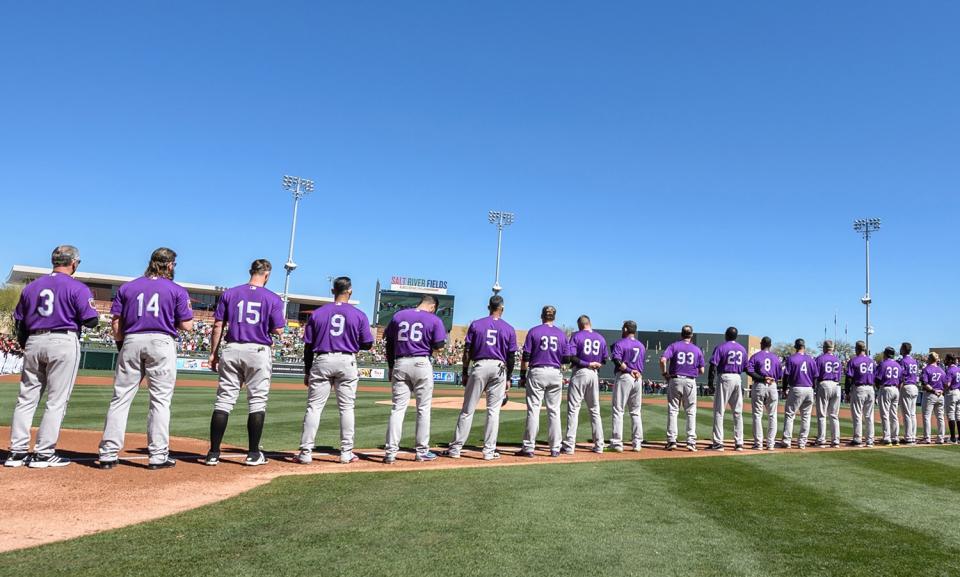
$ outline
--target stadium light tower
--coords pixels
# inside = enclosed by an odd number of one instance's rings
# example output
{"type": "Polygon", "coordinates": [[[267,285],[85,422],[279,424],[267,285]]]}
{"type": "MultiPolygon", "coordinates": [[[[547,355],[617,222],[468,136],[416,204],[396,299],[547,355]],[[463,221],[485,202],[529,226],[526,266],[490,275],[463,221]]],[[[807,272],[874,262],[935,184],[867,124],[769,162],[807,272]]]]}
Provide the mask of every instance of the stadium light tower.
{"type": "Polygon", "coordinates": [[[283,188],[291,192],[294,200],[292,223],[290,238],[288,258],[284,266],[286,273],[282,298],[284,306],[284,319],[287,319],[288,308],[290,275],[298,267],[293,260],[295,236],[299,201],[314,190],[314,181],[295,176],[284,175],[282,179],[283,188]]]}
{"type": "Polygon", "coordinates": [[[505,227],[513,224],[515,217],[514,213],[501,211],[488,211],[488,219],[491,224],[497,225],[498,231],[498,236],[496,266],[495,282],[492,288],[494,295],[497,295],[502,289],[499,282],[500,263],[501,257],[502,234],[505,227]]]}
{"type": "Polygon", "coordinates": [[[861,298],[861,302],[865,305],[866,316],[865,333],[865,342],[868,356],[870,352],[869,343],[870,335],[874,332],[870,322],[870,307],[872,302],[872,298],[870,292],[870,239],[872,234],[880,229],[881,222],[879,218],[870,218],[868,219],[858,219],[854,221],[853,226],[854,230],[862,235],[865,241],[865,252],[866,290],[865,295],[861,298]]]}

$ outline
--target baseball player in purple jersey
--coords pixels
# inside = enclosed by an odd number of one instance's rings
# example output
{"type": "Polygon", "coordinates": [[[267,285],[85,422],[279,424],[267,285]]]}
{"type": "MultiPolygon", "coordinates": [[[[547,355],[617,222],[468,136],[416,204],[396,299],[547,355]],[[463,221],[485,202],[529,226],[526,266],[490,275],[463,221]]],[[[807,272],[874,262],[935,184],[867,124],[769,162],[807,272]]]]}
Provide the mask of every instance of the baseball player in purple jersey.
{"type": "Polygon", "coordinates": [[[743,401],[741,373],[745,370],[748,359],[746,349],[736,341],[739,330],[735,327],[728,327],[725,333],[725,342],[715,348],[711,357],[707,383],[712,389],[719,373],[719,382],[715,388],[713,422],[713,443],[709,449],[720,451],[724,451],[724,419],[725,409],[728,405],[733,413],[735,451],[743,451],[743,420],[742,415],[743,401]]]}
{"type": "Polygon", "coordinates": [[[602,423],[600,414],[598,369],[606,362],[608,353],[606,341],[600,333],[593,331],[590,319],[587,315],[581,315],[578,319],[578,331],[571,336],[568,342],[568,354],[574,370],[568,389],[568,403],[566,436],[562,444],[562,453],[573,454],[575,450],[579,415],[581,403],[585,402],[590,416],[593,442],[593,453],[602,453],[604,446],[602,423]]]}
{"type": "Polygon", "coordinates": [[[927,363],[920,375],[920,381],[923,385],[924,395],[922,403],[923,419],[924,444],[931,444],[931,416],[936,412],[938,431],[938,444],[945,443],[944,417],[944,388],[947,382],[946,372],[938,365],[940,359],[937,353],[930,353],[927,359],[927,363]]]}
{"type": "Polygon", "coordinates": [[[886,347],[884,351],[884,360],[876,367],[875,380],[880,388],[878,392],[878,401],[882,426],[883,438],[881,442],[885,445],[899,445],[899,420],[898,411],[900,392],[900,387],[902,383],[902,366],[895,360],[896,352],[892,347],[886,347]]]}
{"type": "Polygon", "coordinates": [[[111,469],[117,464],[119,453],[123,446],[128,413],[142,379],[146,376],[150,398],[147,427],[150,470],[172,467],[176,464],[169,456],[169,435],[170,405],[176,380],[176,342],[178,329],[188,331],[193,327],[193,316],[187,291],[172,281],[175,275],[176,253],[168,248],[158,248],[153,252],[144,275],[121,286],[114,297],[111,309],[114,338],[119,350],[115,374],[114,392],[105,421],[103,436],[99,448],[100,469],[111,469]]]}
{"type": "Polygon", "coordinates": [[[661,355],[660,364],[662,376],[668,383],[667,389],[668,403],[667,439],[666,450],[675,450],[677,443],[677,419],[682,404],[686,414],[686,442],[688,451],[696,452],[696,411],[697,393],[696,380],[697,376],[704,373],[705,362],[701,349],[692,343],[694,332],[691,325],[684,325],[681,330],[681,340],[669,345],[661,355]]]}
{"type": "Polygon", "coordinates": [[[53,268],[50,274],[40,277],[24,287],[14,313],[17,336],[24,353],[19,393],[11,424],[10,454],[4,464],[8,467],[18,467],[26,463],[30,468],[62,467],[70,464],[70,460],[54,453],[61,426],[75,381],[80,359],[79,326],[96,327],[99,320],[90,289],[72,277],[81,262],[78,249],[70,245],[62,245],[53,250],[51,260],[53,268]],[[33,455],[28,455],[33,418],[44,390],[47,394],[46,407],[39,427],[33,455]]]}
{"type": "Polygon", "coordinates": [[[875,400],[875,361],[868,356],[865,342],[858,340],[854,347],[856,355],[848,361],[846,371],[846,386],[850,393],[850,400],[853,423],[853,438],[848,445],[853,446],[861,446],[866,436],[865,444],[869,447],[874,446],[874,439],[875,429],[873,416],[875,400]],[[864,425],[867,429],[864,436],[864,425]]]}
{"type": "Polygon", "coordinates": [[[783,370],[780,358],[771,352],[772,339],[765,335],[761,340],[761,350],[750,357],[747,366],[747,373],[753,381],[751,392],[751,407],[753,418],[754,437],[753,450],[764,450],[764,437],[766,440],[766,448],[771,451],[775,449],[775,438],[777,427],[777,410],[779,398],[778,383],[783,377],[783,370]],[[767,426],[765,436],[762,422],[765,412],[767,417],[767,426]]]}
{"type": "Polygon", "coordinates": [[[312,452],[322,412],[329,397],[331,389],[335,390],[339,409],[341,445],[340,462],[346,464],[357,461],[358,457],[353,453],[355,429],[354,409],[359,378],[356,355],[361,350],[371,350],[374,342],[368,318],[364,313],[348,302],[352,294],[351,278],[341,276],[334,280],[332,291],[335,301],[312,312],[305,328],[304,339],[305,384],[308,388],[306,413],[303,422],[300,450],[296,460],[302,464],[312,463],[312,452]]]}
{"type": "Polygon", "coordinates": [[[957,364],[957,358],[952,355],[946,355],[946,383],[945,387],[944,400],[946,419],[950,432],[950,443],[954,445],[957,441],[956,429],[957,421],[960,417],[960,368],[957,364]]]}
{"type": "Polygon", "coordinates": [[[560,407],[562,391],[563,379],[560,366],[569,359],[567,339],[563,330],[555,326],[556,311],[555,307],[548,305],[542,308],[541,317],[543,323],[528,331],[525,341],[520,373],[520,386],[525,388],[527,412],[523,446],[517,455],[527,457],[533,457],[540,420],[540,408],[545,403],[548,422],[548,442],[551,458],[560,456],[561,440],[560,407]]]}
{"type": "Polygon", "coordinates": [[[257,259],[251,265],[249,282],[227,290],[221,295],[214,314],[215,321],[211,336],[210,369],[219,373],[218,389],[210,426],[210,449],[204,461],[209,467],[219,464],[221,445],[230,414],[238,399],[240,390],[245,383],[247,389],[248,411],[247,425],[248,439],[248,452],[244,464],[250,466],[264,465],[267,460],[260,447],[272,371],[272,335],[282,334],[285,323],[283,301],[278,295],[265,288],[272,270],[272,264],[266,259],[257,259]],[[221,339],[226,343],[218,355],[221,339]],[[225,340],[222,333],[225,325],[227,329],[225,340]]]}
{"type": "Polygon", "coordinates": [[[425,294],[416,308],[399,311],[392,318],[385,331],[386,356],[392,383],[392,396],[393,404],[386,435],[384,464],[391,464],[395,462],[402,433],[403,420],[412,393],[416,398],[416,461],[433,461],[438,456],[430,450],[430,428],[432,395],[434,386],[433,371],[430,354],[445,347],[446,331],[440,318],[435,314],[439,301],[434,295],[425,294]]]}
{"type": "Polygon", "coordinates": [[[616,452],[623,452],[623,415],[625,406],[629,409],[631,417],[631,436],[633,451],[637,452],[641,451],[644,436],[641,415],[643,384],[643,373],[646,355],[646,349],[643,343],[636,339],[637,325],[635,321],[629,320],[623,323],[622,336],[612,347],[611,356],[617,377],[615,383],[612,398],[612,421],[611,448],[616,452]]]}
{"type": "Polygon", "coordinates": [[[451,458],[460,458],[462,449],[469,436],[476,407],[482,394],[486,391],[487,416],[484,434],[483,451],[483,460],[495,460],[501,458],[497,448],[500,409],[504,401],[505,391],[509,389],[517,352],[517,342],[515,329],[503,320],[504,302],[502,296],[494,295],[489,300],[488,308],[490,315],[472,322],[467,331],[463,356],[463,381],[465,385],[463,405],[457,423],[453,440],[443,454],[451,458]]]}
{"type": "Polygon", "coordinates": [[[899,362],[902,368],[901,374],[903,381],[900,393],[900,412],[903,419],[904,443],[910,445],[916,444],[916,407],[919,394],[919,380],[920,372],[918,362],[911,356],[912,344],[908,342],[903,342],[900,349],[901,358],[899,362]]]}
{"type": "Polygon", "coordinates": [[[807,442],[810,426],[810,419],[814,398],[813,385],[819,375],[815,360],[806,353],[804,339],[796,339],[794,347],[796,352],[786,360],[784,374],[784,387],[788,389],[784,413],[784,425],[782,439],[777,445],[782,448],[791,448],[795,416],[799,410],[801,418],[801,426],[797,444],[799,449],[804,449],[807,442]]]}
{"type": "Polygon", "coordinates": [[[834,355],[834,343],[830,339],[823,342],[823,353],[816,358],[818,373],[816,392],[817,432],[818,430],[816,446],[828,446],[827,439],[827,424],[828,420],[831,434],[830,446],[835,448],[840,446],[840,432],[839,411],[841,399],[840,382],[842,362],[834,355]]]}

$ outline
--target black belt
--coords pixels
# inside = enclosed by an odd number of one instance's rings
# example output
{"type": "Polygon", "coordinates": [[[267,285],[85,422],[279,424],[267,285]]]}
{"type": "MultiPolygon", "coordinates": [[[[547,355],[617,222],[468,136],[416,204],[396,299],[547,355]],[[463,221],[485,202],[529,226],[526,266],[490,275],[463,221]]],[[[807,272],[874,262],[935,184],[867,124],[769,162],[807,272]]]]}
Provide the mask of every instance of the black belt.
{"type": "Polygon", "coordinates": [[[71,332],[77,332],[73,329],[57,329],[53,330],[40,330],[34,331],[30,333],[31,335],[54,334],[67,334],[71,332]]]}

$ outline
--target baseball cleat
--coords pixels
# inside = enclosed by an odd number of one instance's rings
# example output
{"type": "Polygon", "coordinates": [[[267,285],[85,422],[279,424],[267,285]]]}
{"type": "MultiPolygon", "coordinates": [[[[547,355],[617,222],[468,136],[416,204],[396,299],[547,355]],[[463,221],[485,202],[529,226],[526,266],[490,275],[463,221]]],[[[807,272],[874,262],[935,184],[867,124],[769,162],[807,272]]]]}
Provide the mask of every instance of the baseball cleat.
{"type": "Polygon", "coordinates": [[[857,440],[852,440],[846,444],[849,446],[854,447],[858,447],[863,446],[861,442],[857,440]]]}
{"type": "Polygon", "coordinates": [[[10,454],[4,463],[5,467],[15,468],[20,467],[28,462],[28,453],[10,453],[10,454]]]}
{"type": "Polygon", "coordinates": [[[243,465],[250,466],[257,466],[266,464],[268,461],[266,457],[262,451],[257,451],[256,453],[248,453],[243,465]]]}
{"type": "Polygon", "coordinates": [[[712,443],[708,448],[709,450],[718,451],[724,451],[724,445],[720,443],[712,443]]]}
{"type": "Polygon", "coordinates": [[[735,451],[741,452],[744,450],[744,446],[741,444],[737,444],[734,448],[735,451]]]}
{"type": "Polygon", "coordinates": [[[340,459],[340,464],[350,464],[355,462],[359,460],[359,457],[355,455],[352,451],[341,454],[340,459]]]}
{"type": "Polygon", "coordinates": [[[697,450],[696,444],[688,443],[686,447],[689,453],[690,452],[696,452],[697,450]]]}
{"type": "Polygon", "coordinates": [[[670,451],[676,450],[675,449],[678,443],[674,442],[668,442],[665,447],[665,450],[670,451]]]}
{"type": "Polygon", "coordinates": [[[417,453],[416,458],[415,456],[415,461],[420,462],[427,462],[432,461],[437,459],[437,455],[430,451],[423,453],[417,453]]]}
{"type": "Polygon", "coordinates": [[[840,447],[840,443],[839,441],[835,441],[830,444],[831,448],[838,448],[840,447]]]}
{"type": "Polygon", "coordinates": [[[624,449],[623,450],[623,446],[619,445],[615,445],[611,446],[611,451],[618,453],[622,453],[624,449]]]}
{"type": "Polygon", "coordinates": [[[48,456],[44,456],[34,455],[26,465],[30,468],[46,468],[51,467],[55,468],[68,466],[71,462],[70,459],[53,454],[48,456]]]}
{"type": "Polygon", "coordinates": [[[99,468],[103,470],[107,470],[112,469],[118,465],[118,459],[111,460],[99,460],[99,468]]]}
{"type": "Polygon", "coordinates": [[[501,458],[501,456],[499,452],[493,451],[495,452],[484,454],[483,458],[486,462],[487,461],[497,460],[501,458]]]}
{"type": "Polygon", "coordinates": [[[575,449],[571,447],[565,447],[560,451],[564,454],[567,455],[571,455],[575,454],[575,449]]]}
{"type": "MultiPolygon", "coordinates": [[[[601,446],[596,446],[592,448],[592,452],[596,454],[601,454],[604,452],[604,448],[601,446]]],[[[573,454],[573,452],[571,449],[570,453],[565,453],[568,454],[573,454]]]]}
{"type": "Polygon", "coordinates": [[[449,449],[442,452],[441,455],[442,456],[454,459],[458,459],[461,458],[460,452],[459,451],[449,450],[449,449]]]}
{"type": "Polygon", "coordinates": [[[752,450],[763,450],[763,446],[762,443],[758,443],[754,442],[752,446],[752,450]]]}
{"type": "Polygon", "coordinates": [[[866,446],[868,447],[872,447],[874,446],[874,442],[872,441],[867,441],[866,446]]]}
{"type": "Polygon", "coordinates": [[[386,454],[383,459],[383,463],[387,465],[391,465],[395,463],[396,461],[396,456],[393,454],[386,454]]]}
{"type": "Polygon", "coordinates": [[[215,466],[219,464],[220,458],[220,453],[216,451],[209,451],[203,461],[203,464],[207,466],[215,466]]]}
{"type": "Polygon", "coordinates": [[[640,443],[633,446],[632,449],[633,452],[641,452],[642,448],[642,443],[640,443]]]}
{"type": "Polygon", "coordinates": [[[775,451],[776,449],[776,443],[772,444],[770,444],[767,446],[767,450],[770,451],[775,451]]]}
{"type": "Polygon", "coordinates": [[[550,457],[556,458],[560,456],[560,451],[558,450],[551,450],[550,453],[550,457]]]}
{"type": "Polygon", "coordinates": [[[894,440],[891,441],[891,444],[894,446],[899,446],[900,443],[899,440],[894,439],[894,440]]]}
{"type": "Polygon", "coordinates": [[[535,455],[533,450],[521,449],[521,450],[517,451],[515,455],[519,457],[533,458],[535,455]]]}
{"type": "Polygon", "coordinates": [[[299,453],[296,458],[296,461],[301,464],[310,464],[312,461],[312,451],[308,449],[301,449],[299,453]]]}
{"type": "Polygon", "coordinates": [[[176,461],[170,457],[166,457],[164,461],[157,463],[151,463],[148,465],[148,469],[153,470],[172,468],[176,465],[176,461]]]}
{"type": "Polygon", "coordinates": [[[782,441],[778,441],[773,445],[777,448],[789,449],[790,447],[791,446],[789,442],[784,441],[780,440],[782,441]]]}
{"type": "Polygon", "coordinates": [[[893,444],[891,440],[889,439],[883,439],[880,443],[884,446],[889,446],[893,444]]]}
{"type": "Polygon", "coordinates": [[[798,443],[798,449],[801,450],[805,450],[806,446],[806,444],[804,443],[798,443]]]}

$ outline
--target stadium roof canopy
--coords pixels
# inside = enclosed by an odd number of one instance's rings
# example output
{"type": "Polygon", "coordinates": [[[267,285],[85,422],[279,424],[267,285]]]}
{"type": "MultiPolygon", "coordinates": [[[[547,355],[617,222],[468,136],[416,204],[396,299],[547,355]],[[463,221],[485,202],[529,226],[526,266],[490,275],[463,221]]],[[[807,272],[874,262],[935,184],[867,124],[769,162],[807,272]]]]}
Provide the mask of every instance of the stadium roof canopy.
{"type": "MultiPolygon", "coordinates": [[[[51,272],[51,267],[37,267],[22,265],[14,265],[11,269],[6,282],[10,284],[24,284],[51,272]]],[[[119,285],[134,279],[136,277],[95,273],[78,270],[74,277],[82,282],[89,283],[98,283],[110,285],[119,285]]],[[[218,295],[230,287],[184,282],[178,279],[176,283],[193,293],[218,295]]],[[[320,305],[334,301],[331,296],[324,296],[306,295],[290,293],[289,298],[291,302],[312,305],[320,305]]],[[[351,304],[358,304],[358,301],[351,300],[351,304]]]]}

